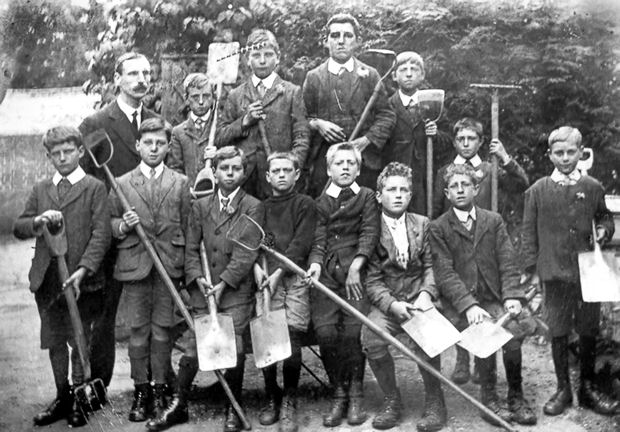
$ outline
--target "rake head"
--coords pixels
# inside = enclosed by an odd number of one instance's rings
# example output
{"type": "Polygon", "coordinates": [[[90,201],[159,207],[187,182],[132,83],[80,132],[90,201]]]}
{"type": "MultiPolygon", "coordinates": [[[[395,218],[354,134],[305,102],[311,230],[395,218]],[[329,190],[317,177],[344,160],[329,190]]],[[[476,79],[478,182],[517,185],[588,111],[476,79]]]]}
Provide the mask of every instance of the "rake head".
{"type": "Polygon", "coordinates": [[[97,168],[100,168],[109,162],[113,156],[113,146],[111,141],[104,129],[98,129],[84,137],[84,146],[88,154],[97,168]]]}
{"type": "Polygon", "coordinates": [[[231,226],[227,233],[227,238],[237,244],[246,249],[254,251],[260,248],[265,238],[265,232],[257,222],[250,217],[244,214],[231,226]]]}

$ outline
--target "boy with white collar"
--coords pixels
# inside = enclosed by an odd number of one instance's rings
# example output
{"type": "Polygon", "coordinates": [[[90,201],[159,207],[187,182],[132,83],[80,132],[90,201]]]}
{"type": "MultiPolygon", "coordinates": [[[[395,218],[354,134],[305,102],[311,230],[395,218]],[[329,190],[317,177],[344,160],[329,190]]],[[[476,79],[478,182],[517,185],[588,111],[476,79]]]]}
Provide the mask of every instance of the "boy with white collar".
{"type": "Polygon", "coordinates": [[[216,139],[216,147],[231,145],[238,147],[246,154],[248,164],[243,186],[246,192],[262,200],[271,195],[271,187],[267,182],[264,174],[267,170],[267,158],[270,152],[293,152],[302,167],[305,163],[309,146],[309,130],[300,87],[281,78],[276,72],[280,59],[280,47],[273,33],[264,29],[256,29],[248,36],[247,45],[252,46],[247,55],[247,61],[252,73],[249,79],[229,93],[221,116],[216,139]],[[259,121],[264,123],[265,137],[261,136],[259,121]],[[265,148],[263,137],[267,141],[270,148],[265,148]]]}
{"type": "MultiPolygon", "coordinates": [[[[330,145],[348,140],[358,121],[380,78],[379,73],[373,68],[359,61],[354,55],[361,41],[359,22],[350,14],[341,13],[331,16],[327,23],[323,44],[329,51],[329,59],[307,74],[303,87],[303,96],[309,119],[312,132],[311,153],[309,160],[309,195],[316,197],[321,193],[327,180],[325,161],[326,152],[330,145]]],[[[360,136],[350,142],[363,152],[363,164],[360,168],[359,184],[373,189],[376,184],[376,178],[381,168],[381,150],[390,134],[395,121],[395,116],[389,106],[385,90],[382,86],[368,119],[362,127],[360,136]]]]}
{"type": "MultiPolygon", "coordinates": [[[[377,179],[377,200],[382,208],[381,236],[369,263],[366,288],[371,307],[368,318],[387,332],[394,335],[404,332],[400,324],[411,318],[412,309],[428,310],[434,306],[432,301],[438,297],[433,273],[429,226],[429,219],[421,215],[407,212],[413,189],[413,174],[411,168],[399,162],[390,162],[377,179]]],[[[374,428],[383,430],[395,427],[400,420],[402,408],[401,396],[396,382],[394,361],[389,352],[388,343],[364,326],[362,330],[362,341],[370,366],[385,397],[384,405],[372,422],[374,428]]],[[[439,381],[424,369],[419,367],[425,390],[424,414],[416,426],[419,431],[425,432],[441,430],[446,422],[446,409],[443,395],[439,381]]],[[[418,348],[418,355],[433,366],[436,370],[440,370],[440,355],[431,359],[418,348]]]]}
{"type": "Polygon", "coordinates": [[[557,381],[557,390],[543,407],[545,415],[554,416],[563,413],[572,403],[572,393],[569,375],[568,352],[568,337],[574,328],[579,337],[580,387],[578,394],[579,405],[604,415],[614,415],[620,407],[620,403],[598,390],[594,385],[596,353],[596,337],[599,329],[600,303],[583,303],[581,293],[578,259],[578,252],[590,250],[593,241],[603,243],[613,237],[614,225],[611,212],[606,207],[603,186],[593,177],[582,175],[576,167],[582,155],[581,133],[575,127],[563,126],[550,133],[548,140],[548,154],[555,168],[551,175],[540,179],[526,191],[522,236],[523,257],[525,261],[525,270],[529,278],[539,279],[543,282],[546,320],[550,330],[552,355],[557,381]],[[592,223],[596,226],[596,238],[592,238],[592,223]]]}
{"type": "MultiPolygon", "coordinates": [[[[308,272],[310,276],[318,279],[362,313],[367,313],[369,305],[365,294],[364,283],[367,262],[375,247],[379,236],[379,214],[373,191],[356,183],[362,159],[360,150],[350,142],[332,145],[327,152],[327,173],[332,182],[316,200],[318,217],[312,249],[308,261],[310,265],[308,272]]],[[[321,351],[324,366],[334,390],[330,412],[323,416],[323,425],[327,427],[338,426],[345,417],[350,425],[362,424],[367,418],[361,406],[365,360],[360,341],[361,323],[343,310],[319,291],[311,290],[311,310],[312,320],[321,351]]]]}
{"type": "MultiPolygon", "coordinates": [[[[483,143],[483,126],[479,121],[467,117],[458,121],[454,126],[454,145],[457,155],[453,162],[457,165],[467,164],[474,168],[478,181],[478,193],[476,197],[476,205],[487,210],[491,210],[491,176],[492,166],[491,162],[482,160],[478,153],[483,143]]],[[[501,192],[523,192],[529,185],[529,179],[522,167],[507,153],[500,140],[492,140],[489,145],[489,154],[497,156],[499,160],[498,179],[498,185],[501,192]]],[[[433,199],[433,215],[436,219],[450,208],[451,204],[444,192],[446,188],[444,179],[448,164],[438,170],[436,177],[433,199]]],[[[457,345],[457,356],[455,368],[451,378],[456,384],[463,384],[470,380],[469,353],[457,345]]],[[[498,201],[502,202],[502,193],[498,201]]],[[[500,204],[499,214],[502,213],[500,204]]],[[[474,381],[478,380],[476,374],[474,381]]]]}
{"type": "Polygon", "coordinates": [[[117,195],[113,189],[109,194],[112,234],[118,241],[118,254],[113,277],[122,283],[127,297],[128,310],[132,311],[130,322],[129,358],[135,387],[133,404],[129,414],[129,420],[135,422],[145,421],[149,417],[159,416],[167,406],[164,391],[171,355],[170,330],[174,323],[174,303],[172,298],[135,230],[136,225],[141,224],[150,239],[168,274],[178,284],[183,274],[185,235],[190,204],[189,186],[187,177],[166,167],[163,162],[168,152],[171,133],[170,125],[160,118],[151,118],[143,121],[138,130],[139,137],[135,147],[141,158],[139,166],[117,179],[117,183],[134,209],[125,212],[117,195]],[[149,363],[151,370],[152,389],[149,378],[149,363]]]}

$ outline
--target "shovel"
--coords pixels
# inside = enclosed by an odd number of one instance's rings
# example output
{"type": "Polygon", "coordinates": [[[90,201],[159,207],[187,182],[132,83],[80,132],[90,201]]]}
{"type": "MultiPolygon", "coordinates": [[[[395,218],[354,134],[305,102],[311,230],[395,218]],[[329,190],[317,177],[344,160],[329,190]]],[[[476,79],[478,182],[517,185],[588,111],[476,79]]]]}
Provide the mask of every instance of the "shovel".
{"type": "Polygon", "coordinates": [[[320,291],[345,311],[365,325],[372,331],[428,372],[460,395],[482,412],[492,419],[500,426],[509,431],[516,431],[511,425],[470,395],[423,360],[401,342],[367,318],[364,314],[356,309],[322,283],[314,278],[308,278],[307,272],[300,267],[287,257],[264,243],[265,233],[257,222],[247,215],[242,215],[228,231],[227,238],[244,248],[250,250],[262,249],[274,257],[288,269],[301,277],[307,278],[314,288],[320,291]]]}
{"type": "MultiPolygon", "coordinates": [[[[113,147],[110,139],[104,129],[98,129],[85,137],[84,140],[86,151],[96,167],[103,169],[105,174],[113,189],[117,194],[124,211],[129,211],[131,206],[122,190],[116,181],[107,164],[113,155],[113,147]],[[99,161],[93,152],[93,148],[99,145],[104,145],[102,154],[107,154],[107,158],[101,161],[99,161]]],[[[141,242],[144,246],[152,261],[154,266],[172,297],[176,307],[178,308],[189,328],[195,332],[194,322],[179,293],[166,271],[156,251],[147,236],[142,225],[138,224],[135,229],[141,242]]],[[[239,404],[234,397],[231,390],[222,373],[216,369],[215,373],[230,401],[241,421],[245,430],[250,430],[251,426],[239,404]]]]}
{"type": "MultiPolygon", "coordinates": [[[[271,295],[269,287],[262,289],[263,313],[250,321],[250,329],[255,363],[258,368],[263,368],[272,364],[290,357],[292,353],[289,332],[286,317],[286,313],[284,309],[279,309],[272,312],[270,305],[271,295]]],[[[266,258],[263,254],[263,270],[268,276],[266,258]]],[[[258,285],[260,280],[256,280],[258,285]]]]}
{"type": "MultiPolygon", "coordinates": [[[[236,340],[235,337],[233,319],[229,314],[218,314],[213,294],[209,295],[205,295],[208,305],[209,313],[205,315],[199,316],[194,320],[199,364],[200,370],[205,371],[209,371],[232,368],[236,366],[237,362],[236,340]]],[[[204,273],[208,284],[211,285],[211,280],[206,252],[203,241],[201,242],[200,249],[200,254],[204,273]]]]}
{"type": "MultiPolygon", "coordinates": [[[[416,93],[421,115],[424,120],[437,122],[439,119],[443,110],[445,91],[440,89],[428,89],[424,90],[418,90],[416,93]]],[[[432,219],[433,201],[433,140],[432,136],[427,136],[427,149],[426,153],[427,157],[426,166],[427,216],[432,219]]]]}
{"type": "Polygon", "coordinates": [[[427,310],[412,310],[412,318],[400,325],[403,329],[420,347],[430,358],[434,358],[451,346],[457,343],[462,338],[460,333],[436,308],[432,307],[427,310]]]}
{"type": "Polygon", "coordinates": [[[67,251],[67,239],[65,233],[65,225],[63,220],[58,228],[54,233],[50,232],[47,224],[43,224],[43,235],[52,257],[56,258],[58,266],[58,271],[60,280],[63,285],[63,292],[69,313],[72,327],[78,352],[84,375],[84,383],[74,388],[75,395],[78,400],[87,401],[92,412],[96,407],[92,406],[91,399],[102,408],[108,401],[106,394],[106,388],[102,380],[98,378],[91,380],[91,369],[88,354],[88,348],[83,326],[78,307],[77,301],[74,295],[72,286],[64,287],[64,281],[68,280],[70,276],[65,258],[67,251]]]}
{"type": "MultiPolygon", "coordinates": [[[[458,343],[458,345],[480,358],[487,358],[496,352],[513,338],[513,334],[503,327],[511,318],[510,313],[505,313],[498,318],[495,323],[490,320],[486,320],[479,324],[475,324],[471,325],[461,333],[461,339],[458,343]]],[[[536,289],[531,289],[525,297],[527,303],[537,294],[536,289]]]]}
{"type": "MultiPolygon", "coordinates": [[[[578,260],[582,297],[584,302],[615,302],[620,301],[620,275],[616,267],[617,263],[613,252],[603,252],[598,242],[594,240],[594,251],[582,252],[578,254],[578,260]]],[[[596,232],[594,221],[592,221],[592,234],[594,239],[596,239],[596,232]]]]}

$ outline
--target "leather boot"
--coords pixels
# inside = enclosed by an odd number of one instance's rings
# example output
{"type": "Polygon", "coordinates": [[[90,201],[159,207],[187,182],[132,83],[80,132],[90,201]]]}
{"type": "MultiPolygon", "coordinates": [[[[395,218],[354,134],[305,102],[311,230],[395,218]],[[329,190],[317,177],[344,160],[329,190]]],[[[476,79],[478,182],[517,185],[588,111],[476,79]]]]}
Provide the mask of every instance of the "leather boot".
{"type": "Polygon", "coordinates": [[[513,421],[522,425],[535,425],[537,422],[537,417],[535,412],[524,398],[521,390],[515,390],[509,389],[508,394],[508,408],[513,414],[513,421]]]}
{"type": "Polygon", "coordinates": [[[467,383],[470,379],[470,359],[468,351],[464,349],[459,346],[456,346],[456,361],[454,370],[451,376],[451,379],[454,383],[459,385],[467,383]]]}
{"type": "Polygon", "coordinates": [[[153,419],[159,418],[167,408],[167,403],[165,395],[166,389],[166,384],[154,384],[152,391],[153,391],[153,399],[152,410],[150,414],[150,418],[153,419]]]}
{"type": "MultiPolygon", "coordinates": [[[[347,413],[347,423],[350,425],[361,425],[367,420],[367,414],[363,408],[363,382],[365,367],[365,357],[361,351],[361,345],[359,348],[358,358],[351,363],[351,369],[349,373],[350,385],[348,390],[349,402],[347,413]]],[[[356,349],[359,347],[354,345],[356,349]]]]}
{"type": "Polygon", "coordinates": [[[176,388],[176,392],[165,410],[157,417],[147,422],[146,426],[149,431],[161,431],[169,428],[175,425],[187,422],[189,418],[187,402],[192,382],[197,372],[198,368],[197,360],[189,357],[182,357],[180,364],[176,388]]]}
{"type": "Polygon", "coordinates": [[[237,432],[241,431],[242,427],[241,421],[232,406],[228,404],[227,408],[226,417],[224,425],[224,432],[237,432]]]}
{"type": "Polygon", "coordinates": [[[395,369],[393,359],[389,353],[378,359],[368,359],[369,364],[378,383],[384,394],[384,402],[382,408],[372,421],[372,425],[374,429],[384,430],[392,428],[398,424],[401,417],[402,407],[401,397],[396,384],[395,369]]]}
{"type": "MultiPolygon", "coordinates": [[[[504,421],[508,422],[512,421],[513,417],[512,413],[505,407],[501,404],[498,396],[496,392],[496,382],[497,378],[496,371],[496,356],[495,354],[490,357],[485,359],[476,358],[480,373],[481,384],[480,395],[480,399],[482,403],[504,421]]],[[[501,425],[495,418],[491,417],[485,413],[481,413],[481,418],[490,424],[497,426],[501,425]]]]}
{"type": "Polygon", "coordinates": [[[267,405],[263,407],[259,415],[259,423],[266,426],[271,425],[277,422],[280,416],[280,405],[282,401],[282,391],[277,384],[277,366],[275,364],[267,367],[263,368],[263,374],[265,381],[267,397],[267,405]]]}
{"type": "Polygon", "coordinates": [[[297,432],[298,430],[296,403],[297,403],[295,394],[288,392],[284,396],[282,400],[280,412],[280,418],[279,423],[278,432],[297,432]]]}
{"type": "Polygon", "coordinates": [[[131,409],[129,413],[128,418],[131,422],[142,422],[147,420],[147,416],[149,412],[149,405],[151,401],[151,388],[149,383],[135,385],[134,398],[131,409]]]}
{"type": "MultiPolygon", "coordinates": [[[[440,430],[446,425],[447,419],[447,412],[443,392],[441,386],[440,381],[430,373],[424,369],[420,367],[420,372],[423,380],[425,391],[425,401],[423,415],[416,425],[418,431],[423,432],[431,432],[440,430]]],[[[427,359],[427,362],[433,366],[435,370],[440,371],[440,357],[438,356],[432,359],[427,359]]]]}
{"type": "Polygon", "coordinates": [[[557,382],[557,390],[545,404],[542,411],[547,415],[551,416],[555,416],[563,413],[567,407],[572,406],[572,393],[569,376],[568,353],[568,336],[557,337],[552,339],[552,354],[557,382]]]}
{"type": "Polygon", "coordinates": [[[581,382],[580,388],[578,394],[579,405],[592,410],[603,415],[612,415],[618,412],[620,404],[618,401],[597,389],[593,382],[595,375],[596,347],[596,338],[592,336],[581,336],[579,340],[579,347],[581,382]]]}
{"type": "Polygon", "coordinates": [[[73,401],[70,413],[67,418],[67,422],[70,427],[80,427],[86,425],[87,421],[86,414],[83,407],[87,404],[87,400],[82,400],[80,396],[76,395],[74,386],[72,390],[73,397],[73,401]]]}
{"type": "Polygon", "coordinates": [[[340,425],[343,419],[347,414],[347,409],[348,405],[347,400],[347,395],[341,382],[336,384],[332,397],[331,405],[328,413],[323,416],[323,425],[326,427],[334,427],[340,425]]]}
{"type": "Polygon", "coordinates": [[[513,414],[513,421],[522,425],[533,425],[537,423],[536,415],[523,396],[522,387],[522,357],[520,345],[514,345],[511,349],[507,349],[511,345],[507,344],[504,348],[503,353],[503,359],[508,385],[508,395],[507,400],[508,404],[508,408],[513,414]]]}
{"type": "Polygon", "coordinates": [[[53,423],[61,419],[67,418],[71,411],[72,405],[72,397],[68,383],[67,386],[57,390],[57,396],[46,409],[36,414],[33,419],[35,426],[45,426],[53,423]]]}

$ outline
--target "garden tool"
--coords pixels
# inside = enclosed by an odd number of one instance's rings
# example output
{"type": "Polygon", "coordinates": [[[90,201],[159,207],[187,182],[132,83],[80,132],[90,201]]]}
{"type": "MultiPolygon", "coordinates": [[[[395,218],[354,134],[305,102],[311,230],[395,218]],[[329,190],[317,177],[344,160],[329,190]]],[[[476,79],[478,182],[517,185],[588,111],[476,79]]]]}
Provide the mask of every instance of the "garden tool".
{"type": "Polygon", "coordinates": [[[486,415],[494,420],[499,425],[509,431],[516,431],[511,425],[436,370],[429,364],[423,360],[396,338],[381,328],[319,281],[309,277],[305,271],[286,256],[264,243],[265,233],[258,223],[246,215],[242,215],[228,231],[227,236],[233,242],[248,250],[256,250],[261,249],[273,256],[287,269],[302,277],[307,278],[313,287],[321,292],[346,312],[365,325],[372,331],[406,356],[417,363],[422,368],[448,386],[486,415]]]}
{"type": "MultiPolygon", "coordinates": [[[[520,89],[523,87],[516,85],[486,84],[479,83],[474,84],[470,84],[470,87],[493,89],[491,107],[491,120],[492,140],[499,138],[499,89],[520,89]]],[[[495,156],[492,157],[491,184],[491,210],[497,213],[498,209],[498,158],[495,156]]]]}
{"type": "Polygon", "coordinates": [[[620,301],[620,272],[618,271],[616,258],[614,252],[603,252],[599,244],[596,240],[596,230],[594,221],[592,221],[592,237],[594,245],[594,251],[580,252],[578,256],[579,271],[582,296],[584,302],[616,302],[620,301]]]}
{"type": "MultiPolygon", "coordinates": [[[[116,192],[118,196],[124,211],[129,211],[131,206],[110,170],[107,164],[113,155],[113,146],[111,141],[104,129],[98,129],[85,137],[84,140],[86,151],[96,167],[103,169],[111,185],[112,189],[116,192]],[[102,156],[102,160],[98,160],[92,150],[98,146],[103,146],[101,154],[109,156],[102,156]]],[[[166,271],[156,251],[147,236],[142,225],[138,224],[135,228],[139,238],[153,262],[154,266],[172,297],[176,307],[178,308],[189,328],[195,332],[194,322],[179,293],[166,271]]],[[[251,426],[239,404],[234,397],[222,373],[216,369],[215,373],[223,388],[230,400],[232,405],[242,422],[245,430],[250,430],[251,426]]]]}
{"type": "MultiPolygon", "coordinates": [[[[213,294],[207,295],[203,292],[208,304],[209,314],[196,317],[194,322],[196,335],[198,358],[200,370],[209,371],[232,368],[236,366],[237,360],[237,354],[234,327],[232,316],[228,314],[217,313],[217,308],[213,294]]],[[[206,251],[202,241],[199,249],[205,278],[209,286],[212,286],[206,251]]]]}
{"type": "MultiPolygon", "coordinates": [[[[263,368],[272,364],[290,357],[292,353],[289,332],[286,317],[286,313],[283,308],[273,311],[271,309],[271,293],[269,287],[262,288],[261,296],[263,303],[262,313],[250,321],[250,329],[255,363],[258,368],[263,368]]],[[[266,276],[270,275],[268,274],[266,255],[262,255],[262,269],[266,276]]],[[[257,279],[256,283],[260,287],[262,281],[257,279]]]]}
{"type": "MultiPolygon", "coordinates": [[[[442,114],[445,96],[445,91],[440,89],[427,89],[425,90],[418,90],[416,93],[421,116],[425,122],[432,121],[437,122],[442,114]]],[[[426,182],[427,200],[426,204],[428,217],[432,219],[433,201],[433,137],[428,135],[427,140],[426,182]]]]}
{"type": "Polygon", "coordinates": [[[461,334],[434,306],[426,310],[412,309],[412,317],[400,325],[403,329],[420,347],[432,359],[451,346],[457,343],[461,338],[461,334]]]}
{"type": "MultiPolygon", "coordinates": [[[[207,76],[211,82],[216,82],[216,97],[212,107],[212,119],[209,133],[207,146],[205,152],[215,147],[215,142],[218,114],[220,108],[223,84],[235,84],[237,79],[239,60],[238,56],[234,55],[239,49],[239,42],[230,42],[228,43],[213,43],[209,45],[207,63],[207,76]],[[219,61],[225,59],[225,61],[219,61]]],[[[201,169],[197,175],[193,188],[190,189],[193,197],[196,198],[207,196],[213,193],[215,189],[215,180],[213,170],[211,164],[211,160],[205,157],[205,167],[201,169]]]]}
{"type": "MultiPolygon", "coordinates": [[[[75,399],[89,404],[92,412],[95,408],[90,401],[92,401],[100,407],[104,413],[103,407],[108,401],[105,386],[101,378],[91,379],[91,371],[88,347],[80,314],[77,302],[72,285],[66,287],[64,282],[69,279],[70,275],[65,258],[67,251],[67,241],[65,229],[64,219],[59,226],[53,226],[51,232],[49,227],[44,223],[42,228],[45,241],[50,251],[50,255],[56,258],[59,277],[62,284],[62,289],[69,313],[71,324],[80,361],[83,369],[84,379],[83,384],[76,386],[74,390],[75,399]]],[[[86,413],[82,413],[86,419],[86,413]]]]}
{"type": "MultiPolygon", "coordinates": [[[[457,344],[479,358],[487,358],[496,352],[513,338],[513,334],[503,327],[506,323],[512,319],[510,313],[504,313],[494,323],[490,320],[485,320],[479,324],[472,324],[461,333],[461,339],[457,344]]],[[[537,289],[531,289],[525,296],[526,304],[537,295],[537,289]]],[[[538,320],[536,324],[540,325],[538,320]]]]}
{"type": "Polygon", "coordinates": [[[393,51],[385,49],[369,49],[364,52],[367,54],[392,58],[392,63],[387,71],[376,84],[370,97],[366,104],[364,109],[353,131],[347,141],[352,141],[357,138],[372,109],[381,90],[384,80],[389,76],[396,66],[396,53],[393,51]]]}

